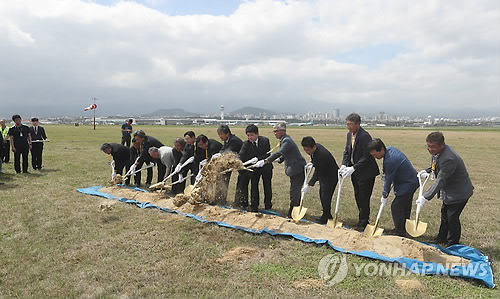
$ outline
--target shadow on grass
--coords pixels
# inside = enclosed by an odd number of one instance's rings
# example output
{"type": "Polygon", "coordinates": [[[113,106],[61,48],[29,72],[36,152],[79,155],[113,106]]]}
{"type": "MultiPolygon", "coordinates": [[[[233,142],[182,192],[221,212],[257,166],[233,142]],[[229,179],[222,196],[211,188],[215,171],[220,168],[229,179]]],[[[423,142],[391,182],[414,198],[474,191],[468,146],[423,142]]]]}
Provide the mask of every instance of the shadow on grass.
{"type": "Polygon", "coordinates": [[[41,173],[48,173],[55,172],[59,172],[62,170],[58,169],[44,168],[41,171],[41,173]]]}

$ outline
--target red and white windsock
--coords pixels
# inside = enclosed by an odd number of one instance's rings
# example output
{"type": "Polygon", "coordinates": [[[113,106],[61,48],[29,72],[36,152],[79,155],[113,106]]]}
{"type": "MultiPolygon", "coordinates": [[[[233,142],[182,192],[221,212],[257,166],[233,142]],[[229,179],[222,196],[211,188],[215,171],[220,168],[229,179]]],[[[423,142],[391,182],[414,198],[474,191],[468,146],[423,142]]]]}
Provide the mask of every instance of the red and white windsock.
{"type": "Polygon", "coordinates": [[[95,104],[93,104],[88,107],[84,108],[84,111],[96,109],[97,107],[97,105],[95,104]]]}

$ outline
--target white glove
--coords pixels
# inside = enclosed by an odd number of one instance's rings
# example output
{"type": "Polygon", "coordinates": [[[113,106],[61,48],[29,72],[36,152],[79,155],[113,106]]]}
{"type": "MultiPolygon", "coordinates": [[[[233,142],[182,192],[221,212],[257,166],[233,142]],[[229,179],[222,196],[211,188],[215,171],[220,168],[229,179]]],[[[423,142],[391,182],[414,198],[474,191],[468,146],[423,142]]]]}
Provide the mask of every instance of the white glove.
{"type": "Polygon", "coordinates": [[[344,165],[341,165],[341,167],[339,169],[340,173],[348,166],[344,165]]]}
{"type": "Polygon", "coordinates": [[[134,173],[136,170],[137,165],[136,164],[132,164],[129,170],[130,173],[134,173]]]}
{"type": "Polygon", "coordinates": [[[422,178],[426,179],[425,178],[429,177],[430,174],[426,172],[428,171],[425,170],[423,170],[418,173],[418,177],[422,178]]]}
{"type": "Polygon", "coordinates": [[[421,206],[422,209],[424,205],[427,201],[423,196],[422,196],[419,196],[416,201],[416,204],[421,206]]]}
{"type": "Polygon", "coordinates": [[[181,182],[183,181],[183,176],[184,175],[180,174],[178,176],[178,181],[181,182]]]}
{"type": "Polygon", "coordinates": [[[301,192],[303,193],[307,193],[309,190],[309,185],[306,184],[306,185],[302,187],[301,192]]]}
{"type": "Polygon", "coordinates": [[[281,163],[283,159],[281,158],[283,157],[280,157],[276,159],[275,162],[280,163],[281,163]]]}
{"type": "Polygon", "coordinates": [[[179,173],[181,171],[182,165],[180,164],[178,164],[175,168],[174,172],[179,173]]]}
{"type": "Polygon", "coordinates": [[[112,174],[112,178],[113,180],[116,176],[116,172],[114,170],[112,174]]]}
{"type": "Polygon", "coordinates": [[[256,168],[260,168],[264,166],[265,164],[265,160],[260,160],[258,161],[254,164],[256,168]]]}
{"type": "Polygon", "coordinates": [[[313,168],[313,164],[314,163],[310,162],[306,164],[305,167],[305,168],[310,170],[311,169],[313,168]]]}
{"type": "Polygon", "coordinates": [[[110,164],[113,169],[115,165],[115,161],[113,159],[110,163],[110,164]]]}
{"type": "Polygon", "coordinates": [[[203,160],[199,163],[200,167],[200,169],[208,163],[208,161],[209,160],[205,159],[203,160]]]}
{"type": "Polygon", "coordinates": [[[382,196],[380,202],[381,200],[381,203],[384,207],[387,203],[388,199],[387,198],[382,196]]]}
{"type": "Polygon", "coordinates": [[[254,157],[249,160],[243,163],[244,167],[245,166],[253,164],[256,164],[254,163],[258,162],[258,158],[256,157],[254,157]]]}
{"type": "Polygon", "coordinates": [[[348,177],[352,175],[355,170],[354,167],[350,166],[352,167],[347,167],[342,170],[341,173],[342,177],[348,177]]]}
{"type": "Polygon", "coordinates": [[[148,166],[151,167],[152,167],[156,164],[154,162],[150,162],[148,166]]]}
{"type": "Polygon", "coordinates": [[[221,156],[221,153],[216,153],[211,157],[213,158],[217,158],[221,156]]]}

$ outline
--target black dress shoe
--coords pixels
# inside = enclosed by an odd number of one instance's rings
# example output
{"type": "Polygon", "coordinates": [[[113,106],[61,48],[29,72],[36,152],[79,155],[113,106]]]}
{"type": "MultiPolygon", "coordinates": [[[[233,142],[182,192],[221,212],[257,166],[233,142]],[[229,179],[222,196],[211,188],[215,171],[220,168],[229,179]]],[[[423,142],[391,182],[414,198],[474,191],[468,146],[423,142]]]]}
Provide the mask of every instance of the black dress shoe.
{"type": "Polygon", "coordinates": [[[265,210],[271,210],[272,209],[272,205],[268,206],[265,206],[265,210]]]}
{"type": "Polygon", "coordinates": [[[248,211],[250,212],[257,213],[259,212],[258,208],[250,208],[248,211]]]}

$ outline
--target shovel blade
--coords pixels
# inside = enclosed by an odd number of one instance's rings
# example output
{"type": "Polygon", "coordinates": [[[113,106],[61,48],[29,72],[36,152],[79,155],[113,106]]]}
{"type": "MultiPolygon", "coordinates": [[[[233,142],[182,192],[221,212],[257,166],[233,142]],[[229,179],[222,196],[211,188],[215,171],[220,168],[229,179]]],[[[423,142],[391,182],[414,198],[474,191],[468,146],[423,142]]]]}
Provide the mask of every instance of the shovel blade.
{"type": "Polygon", "coordinates": [[[190,196],[194,188],[194,185],[189,185],[185,187],[184,192],[185,195],[190,196]]]}
{"type": "Polygon", "coordinates": [[[291,214],[293,220],[297,222],[301,220],[305,215],[307,211],[307,208],[298,206],[297,206],[293,208],[291,214]]]}
{"type": "Polygon", "coordinates": [[[332,228],[341,228],[343,224],[342,222],[337,219],[337,217],[334,217],[334,219],[329,219],[327,223],[327,227],[332,228]]]}
{"type": "Polygon", "coordinates": [[[424,234],[427,228],[427,223],[426,223],[419,221],[418,222],[415,220],[407,219],[405,224],[405,228],[409,235],[413,237],[418,237],[424,234]]]}
{"type": "Polygon", "coordinates": [[[376,237],[381,236],[384,230],[385,229],[377,227],[374,225],[367,225],[363,233],[368,236],[372,237],[376,237]]]}

